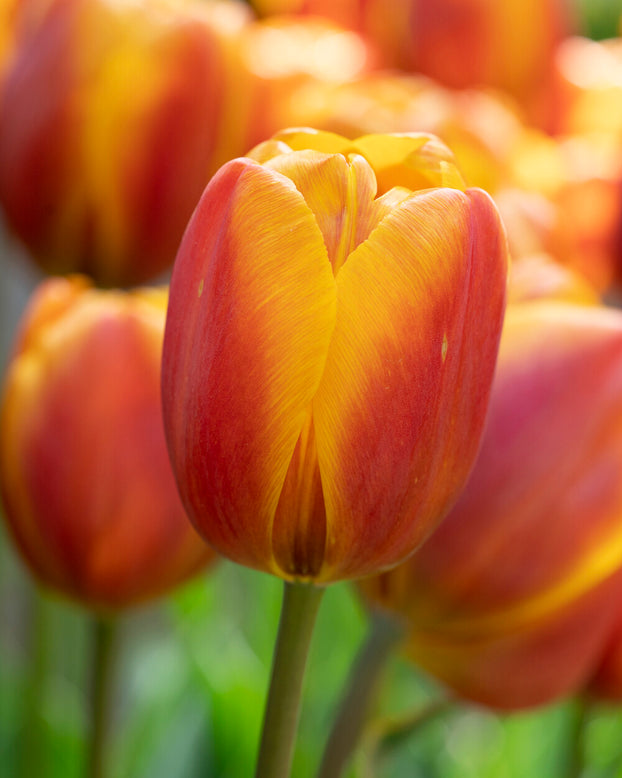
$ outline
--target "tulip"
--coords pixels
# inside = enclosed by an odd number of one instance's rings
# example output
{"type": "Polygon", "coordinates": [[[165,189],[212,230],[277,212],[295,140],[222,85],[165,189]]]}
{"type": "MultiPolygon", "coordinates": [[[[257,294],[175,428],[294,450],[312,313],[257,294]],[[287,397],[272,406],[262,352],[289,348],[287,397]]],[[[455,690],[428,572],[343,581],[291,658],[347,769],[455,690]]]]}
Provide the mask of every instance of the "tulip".
{"type": "MultiPolygon", "coordinates": [[[[515,146],[510,164],[512,171],[510,177],[514,187],[542,195],[550,204],[552,216],[543,234],[544,248],[560,261],[582,273],[599,290],[604,291],[620,281],[622,271],[620,247],[622,203],[622,156],[617,139],[594,135],[572,136],[555,139],[533,132],[526,132],[521,143],[515,146]]],[[[508,215],[507,209],[501,209],[505,220],[508,215]]]]}
{"type": "Polygon", "coordinates": [[[579,689],[590,676],[610,634],[622,591],[622,479],[622,314],[617,310],[542,300],[508,307],[485,436],[473,473],[461,497],[440,528],[407,563],[362,585],[368,599],[404,619],[409,632],[404,647],[408,656],[464,698],[504,710],[544,704],[579,689]]]}
{"type": "Polygon", "coordinates": [[[253,84],[253,101],[259,109],[254,111],[247,130],[250,142],[235,155],[243,154],[250,146],[259,143],[283,127],[307,125],[308,120],[301,121],[300,106],[306,104],[308,91],[322,95],[336,84],[346,82],[367,72],[375,63],[373,53],[363,39],[355,33],[325,19],[310,17],[273,17],[246,25],[239,37],[240,55],[245,69],[253,84]]]}
{"type": "Polygon", "coordinates": [[[569,0],[539,0],[500,2],[496,0],[395,0],[389,4],[380,0],[353,0],[347,3],[322,0],[252,0],[259,13],[298,13],[324,16],[366,37],[376,48],[382,65],[430,76],[440,83],[453,88],[491,86],[510,94],[519,101],[533,122],[547,127],[554,124],[558,98],[555,59],[557,45],[574,27],[569,0]]]}
{"type": "Polygon", "coordinates": [[[246,74],[237,50],[240,31],[250,20],[249,12],[236,3],[169,3],[156,0],[122,3],[105,0],[23,0],[24,11],[49,4],[46,12],[17,43],[6,72],[0,99],[0,202],[8,225],[47,273],[86,272],[102,285],[125,286],[151,279],[171,267],[185,226],[209,177],[223,162],[247,148],[250,76],[246,74]]]}
{"type": "Polygon", "coordinates": [[[557,45],[573,28],[571,5],[567,0],[535,0],[499,3],[493,0],[414,0],[412,23],[412,68],[454,88],[486,85],[500,89],[514,96],[521,104],[533,123],[548,128],[555,120],[557,95],[554,64],[557,45]]]}
{"type": "Polygon", "coordinates": [[[83,604],[108,611],[121,608],[164,593],[201,569],[213,555],[192,529],[179,500],[167,453],[160,407],[160,364],[167,294],[162,288],[129,293],[96,291],[83,277],[45,281],[35,294],[24,317],[5,380],[0,409],[0,485],[8,527],[26,563],[41,583],[83,604]]]}
{"type": "Polygon", "coordinates": [[[619,38],[597,41],[577,36],[571,36],[564,40],[558,48],[555,61],[557,75],[560,85],[560,102],[556,132],[568,134],[598,133],[606,136],[611,135],[617,138],[622,130],[622,42],[619,38]]]}
{"type": "Polygon", "coordinates": [[[485,192],[464,188],[447,148],[427,135],[369,136],[353,140],[307,129],[283,132],[222,168],[208,185],[188,227],[173,270],[163,356],[163,392],[165,427],[175,476],[189,516],[206,540],[231,560],[295,581],[329,582],[361,576],[393,566],[410,554],[438,523],[464,484],[478,447],[493,373],[504,306],[507,257],[505,238],[497,212],[485,192]]]}
{"type": "Polygon", "coordinates": [[[544,254],[532,254],[512,263],[511,270],[511,280],[509,286],[508,303],[522,303],[542,299],[567,301],[580,305],[596,305],[599,300],[596,290],[579,274],[555,261],[551,256],[544,254]]]}

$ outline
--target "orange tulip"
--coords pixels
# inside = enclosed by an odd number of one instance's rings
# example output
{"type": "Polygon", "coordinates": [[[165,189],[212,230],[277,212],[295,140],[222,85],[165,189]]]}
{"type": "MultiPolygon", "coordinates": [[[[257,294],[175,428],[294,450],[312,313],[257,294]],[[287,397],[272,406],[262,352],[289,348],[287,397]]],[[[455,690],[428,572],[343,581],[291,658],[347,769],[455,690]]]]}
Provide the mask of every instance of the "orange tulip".
{"type": "Polygon", "coordinates": [[[368,71],[375,64],[372,52],[360,36],[322,18],[286,16],[260,20],[246,26],[239,37],[239,48],[243,64],[253,84],[253,116],[247,129],[250,141],[246,147],[238,149],[237,156],[284,127],[307,125],[309,120],[301,121],[299,105],[306,102],[306,94],[309,89],[322,95],[336,83],[346,82],[368,71]]]}
{"type": "Polygon", "coordinates": [[[555,62],[561,95],[556,128],[557,132],[567,134],[597,133],[603,136],[612,135],[619,139],[622,128],[622,40],[618,38],[602,41],[596,41],[577,36],[566,38],[557,49],[555,62]]]}
{"type": "Polygon", "coordinates": [[[610,632],[622,591],[622,412],[622,312],[560,302],[538,301],[508,307],[487,426],[480,454],[464,493],[439,529],[404,566],[363,583],[367,597],[406,618],[408,626],[407,655],[464,697],[497,708],[517,708],[546,703],[580,688],[592,672],[610,632]]]}
{"type": "Polygon", "coordinates": [[[106,609],[126,606],[163,593],[199,570],[213,555],[196,534],[184,513],[170,468],[161,418],[160,391],[160,363],[167,294],[163,289],[127,293],[95,291],[82,277],[45,282],[34,296],[24,318],[6,378],[0,411],[0,484],[8,526],[26,562],[41,582],[87,605],[106,609]]]}
{"type": "Polygon", "coordinates": [[[164,416],[170,452],[182,498],[196,527],[213,546],[234,561],[288,578],[324,583],[364,575],[392,566],[406,557],[433,529],[461,489],[477,450],[493,373],[504,306],[507,255],[503,230],[491,199],[480,190],[465,190],[447,149],[438,140],[425,135],[369,136],[353,140],[311,130],[291,130],[280,134],[221,169],[208,186],[188,228],[173,270],[163,361],[164,416]]]}
{"type": "Polygon", "coordinates": [[[488,85],[501,89],[513,95],[524,108],[532,122],[548,128],[555,119],[557,100],[554,62],[557,45],[572,29],[571,3],[566,0],[537,0],[501,2],[494,0],[413,0],[411,64],[412,68],[454,88],[488,85]]]}
{"type": "MultiPolygon", "coordinates": [[[[129,285],[152,278],[172,265],[185,225],[210,175],[225,161],[248,147],[249,76],[245,74],[237,49],[240,31],[249,20],[249,12],[237,4],[192,2],[176,4],[165,0],[141,0],[135,3],[117,3],[110,0],[47,0],[50,8],[29,33],[22,35],[9,64],[0,98],[0,200],[8,224],[46,272],[86,272],[103,285],[129,285]]],[[[44,4],[44,0],[23,0],[25,8],[44,4]]]]}
{"type": "Polygon", "coordinates": [[[293,13],[321,15],[358,32],[375,45],[381,64],[430,76],[440,83],[453,88],[492,86],[513,95],[538,125],[548,126],[555,121],[557,94],[554,62],[557,45],[570,31],[574,23],[569,0],[537,0],[501,2],[497,0],[394,0],[390,3],[377,0],[252,0],[259,13],[293,13]]]}
{"type": "Polygon", "coordinates": [[[583,276],[560,264],[547,254],[532,254],[512,262],[511,267],[511,280],[509,286],[508,304],[529,302],[540,299],[555,299],[582,305],[596,305],[599,300],[597,292],[586,280],[583,276]]]}

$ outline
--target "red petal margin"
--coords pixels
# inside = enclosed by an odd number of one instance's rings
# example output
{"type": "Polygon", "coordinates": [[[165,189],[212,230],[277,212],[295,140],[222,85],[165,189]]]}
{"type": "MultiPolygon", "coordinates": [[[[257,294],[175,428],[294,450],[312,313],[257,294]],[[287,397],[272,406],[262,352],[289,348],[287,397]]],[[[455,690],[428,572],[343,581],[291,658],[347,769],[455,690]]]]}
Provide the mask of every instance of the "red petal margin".
{"type": "Polygon", "coordinates": [[[208,185],[187,230],[173,272],[163,358],[163,398],[165,423],[173,465],[184,504],[198,529],[213,546],[234,561],[282,575],[272,553],[272,524],[289,464],[322,375],[335,320],[336,286],[322,236],[312,212],[290,180],[245,158],[226,164],[208,185]]]}

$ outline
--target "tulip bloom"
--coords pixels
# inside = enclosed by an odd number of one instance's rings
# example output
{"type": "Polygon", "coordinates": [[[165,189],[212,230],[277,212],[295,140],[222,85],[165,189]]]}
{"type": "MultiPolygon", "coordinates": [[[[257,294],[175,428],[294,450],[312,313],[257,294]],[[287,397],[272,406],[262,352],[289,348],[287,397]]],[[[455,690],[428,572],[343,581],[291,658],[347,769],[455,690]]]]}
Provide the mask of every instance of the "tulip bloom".
{"type": "Polygon", "coordinates": [[[392,566],[410,554],[439,521],[463,485],[476,454],[487,405],[504,308],[507,256],[504,232],[490,198],[481,190],[465,190],[447,149],[438,140],[425,135],[369,136],[353,140],[311,130],[291,130],[280,134],[222,168],[207,187],[186,232],[173,271],[163,358],[164,417],[172,462],[184,504],[197,528],[214,547],[234,561],[287,578],[323,583],[360,576],[392,566]]]}
{"type": "Polygon", "coordinates": [[[568,38],[561,43],[556,54],[556,68],[560,86],[560,107],[556,129],[561,134],[573,134],[595,133],[612,136],[617,139],[622,129],[622,40],[618,38],[601,41],[596,41],[576,36],[568,38]]]}
{"type": "Polygon", "coordinates": [[[27,564],[42,583],[86,605],[108,609],[129,605],[165,592],[199,570],[213,555],[194,531],[182,508],[169,463],[161,418],[160,389],[160,359],[167,295],[163,289],[127,293],[95,291],[83,278],[49,280],[38,289],[25,315],[5,380],[0,413],[0,482],[7,524],[27,564]]]}
{"type": "Polygon", "coordinates": [[[506,91],[518,100],[534,123],[547,128],[555,119],[555,55],[558,44],[572,29],[571,6],[567,0],[538,0],[499,2],[495,0],[413,0],[411,51],[411,68],[454,88],[487,85],[506,91]]]}
{"type": "Polygon", "coordinates": [[[364,36],[377,50],[380,61],[385,67],[412,71],[432,77],[441,84],[454,88],[490,86],[504,91],[518,100],[536,124],[548,127],[555,120],[556,102],[555,54],[557,45],[570,31],[573,25],[570,3],[566,0],[531,0],[500,2],[496,0],[394,0],[390,3],[380,0],[352,0],[348,3],[326,0],[253,0],[253,5],[262,13],[297,13],[324,16],[364,36]]]}
{"type": "Polygon", "coordinates": [[[171,266],[185,226],[209,177],[222,163],[246,149],[250,84],[237,51],[239,32],[249,20],[249,13],[235,3],[168,3],[155,0],[121,3],[104,0],[24,0],[22,14],[32,7],[49,6],[32,30],[16,42],[0,96],[0,201],[8,225],[47,273],[86,272],[102,285],[126,286],[150,279],[171,266]]]}
{"type": "Polygon", "coordinates": [[[508,307],[485,436],[473,473],[457,504],[427,543],[403,566],[363,583],[367,597],[405,618],[409,632],[405,651],[417,663],[465,698],[494,707],[510,709],[546,703],[580,688],[592,672],[608,638],[622,594],[622,412],[622,312],[561,302],[537,301],[508,307]]]}
{"type": "Polygon", "coordinates": [[[509,287],[508,304],[528,302],[544,298],[550,300],[556,299],[581,305],[596,305],[599,300],[596,290],[580,275],[569,268],[559,264],[551,257],[545,254],[533,254],[512,263],[511,270],[511,280],[509,287]]]}

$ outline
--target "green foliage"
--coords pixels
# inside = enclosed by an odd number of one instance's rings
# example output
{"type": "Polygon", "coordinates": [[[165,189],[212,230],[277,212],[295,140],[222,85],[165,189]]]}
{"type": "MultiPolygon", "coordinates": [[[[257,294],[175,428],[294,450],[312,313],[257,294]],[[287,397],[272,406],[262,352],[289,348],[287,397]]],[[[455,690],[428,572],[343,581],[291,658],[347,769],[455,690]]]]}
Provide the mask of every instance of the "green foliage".
{"type": "Polygon", "coordinates": [[[619,26],[622,13],[622,0],[574,0],[576,7],[580,32],[588,37],[599,40],[614,37],[619,34],[619,26]]]}
{"type": "MultiPolygon", "coordinates": [[[[120,616],[120,643],[108,737],[107,764],[109,778],[247,778],[253,771],[281,599],[281,581],[224,562],[162,603],[120,616]]],[[[88,722],[89,657],[92,644],[91,617],[74,606],[37,593],[3,539],[0,605],[5,608],[10,592],[19,592],[20,617],[0,639],[0,774],[9,778],[77,778],[83,774],[88,722]]],[[[367,733],[346,778],[566,778],[577,716],[574,702],[567,702],[541,711],[505,716],[458,704],[423,722],[412,732],[388,739],[384,749],[367,733]]],[[[293,774],[298,778],[314,777],[333,711],[353,657],[365,633],[366,619],[350,587],[342,585],[329,588],[322,604],[310,656],[304,703],[293,774]]],[[[397,658],[388,666],[383,687],[372,711],[372,720],[398,720],[426,707],[441,694],[435,684],[417,674],[409,664],[397,658]]],[[[589,778],[613,778],[622,774],[620,737],[622,714],[616,707],[588,710],[586,752],[589,778]]]]}

